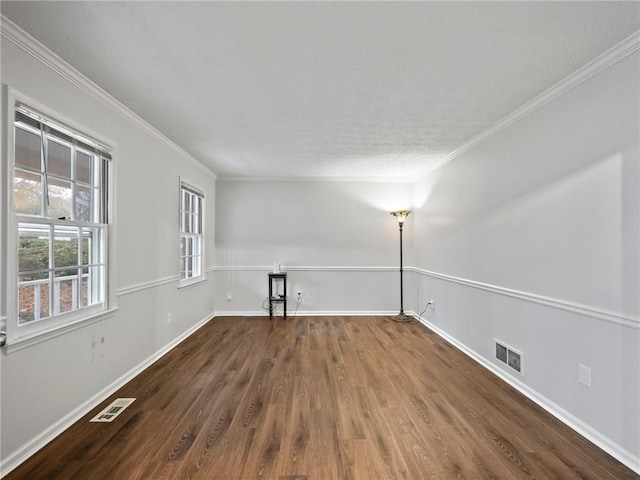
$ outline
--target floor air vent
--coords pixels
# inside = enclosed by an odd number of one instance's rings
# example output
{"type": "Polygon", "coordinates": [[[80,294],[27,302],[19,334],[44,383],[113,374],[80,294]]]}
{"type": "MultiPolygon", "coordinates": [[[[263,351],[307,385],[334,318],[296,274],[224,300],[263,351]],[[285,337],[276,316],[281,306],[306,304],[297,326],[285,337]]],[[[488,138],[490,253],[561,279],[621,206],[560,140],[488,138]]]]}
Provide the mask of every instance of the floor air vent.
{"type": "Polygon", "coordinates": [[[108,406],[94,417],[90,422],[111,422],[131,404],[135,401],[135,398],[119,398],[115,400],[108,406]]]}
{"type": "Polygon", "coordinates": [[[522,375],[522,358],[523,354],[509,346],[500,341],[496,339],[495,342],[495,355],[497,359],[522,375]]]}

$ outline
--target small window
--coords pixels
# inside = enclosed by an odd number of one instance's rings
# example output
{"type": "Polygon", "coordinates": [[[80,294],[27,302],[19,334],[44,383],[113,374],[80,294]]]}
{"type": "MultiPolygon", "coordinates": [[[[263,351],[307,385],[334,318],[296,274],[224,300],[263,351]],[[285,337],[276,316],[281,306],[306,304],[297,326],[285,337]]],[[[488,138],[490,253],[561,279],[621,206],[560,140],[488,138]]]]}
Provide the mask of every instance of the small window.
{"type": "Polygon", "coordinates": [[[201,280],[203,276],[203,231],[204,193],[198,189],[186,183],[181,181],[180,188],[180,277],[181,281],[201,280]]]}
{"type": "MultiPolygon", "coordinates": [[[[17,328],[30,334],[80,320],[108,309],[108,265],[107,258],[110,149],[18,103],[15,112],[14,135],[13,196],[16,231],[17,328]]],[[[19,332],[16,337],[27,336],[19,332]]]]}

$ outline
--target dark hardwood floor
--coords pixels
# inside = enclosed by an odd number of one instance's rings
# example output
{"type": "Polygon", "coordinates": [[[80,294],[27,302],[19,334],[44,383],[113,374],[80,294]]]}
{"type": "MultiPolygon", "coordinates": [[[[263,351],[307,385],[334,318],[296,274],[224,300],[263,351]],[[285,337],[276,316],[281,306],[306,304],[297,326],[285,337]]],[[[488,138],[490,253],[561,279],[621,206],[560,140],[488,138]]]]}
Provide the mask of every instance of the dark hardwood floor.
{"type": "Polygon", "coordinates": [[[7,480],[68,479],[272,479],[276,480],[385,479],[633,479],[637,475],[567,427],[420,324],[397,324],[387,317],[301,317],[272,320],[255,317],[216,317],[8,476],[7,480]],[[88,423],[93,416],[116,397],[137,397],[136,401],[112,423],[88,423]]]}

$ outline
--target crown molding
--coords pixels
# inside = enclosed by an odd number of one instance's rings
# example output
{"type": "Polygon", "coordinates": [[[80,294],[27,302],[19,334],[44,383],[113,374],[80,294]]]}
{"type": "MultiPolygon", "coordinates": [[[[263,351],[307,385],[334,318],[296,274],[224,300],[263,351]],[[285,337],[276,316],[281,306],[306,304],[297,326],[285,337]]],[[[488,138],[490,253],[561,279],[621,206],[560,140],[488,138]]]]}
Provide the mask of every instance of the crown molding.
{"type": "Polygon", "coordinates": [[[246,182],[275,183],[280,182],[285,183],[306,182],[323,183],[321,182],[332,183],[413,183],[416,178],[402,177],[356,177],[334,176],[298,176],[278,177],[274,176],[258,177],[249,176],[245,177],[239,176],[218,176],[217,180],[223,182],[246,182]]]}
{"type": "Polygon", "coordinates": [[[153,138],[159,141],[204,173],[216,179],[217,175],[212,170],[196,159],[120,102],[105,91],[99,86],[46,47],[15,24],[5,16],[0,15],[0,33],[3,40],[9,41],[52,70],[66,80],[123,118],[129,121],[146,132],[153,138]]]}
{"type": "Polygon", "coordinates": [[[405,183],[419,180],[461,155],[566,93],[640,49],[640,30],[634,33],[616,45],[499,121],[461,146],[434,162],[411,178],[310,177],[219,177],[208,167],[193,157],[93,82],[4,16],[1,16],[0,30],[3,38],[10,41],[73,84],[124,118],[132,122],[169,147],[200,170],[218,180],[230,182],[303,182],[307,181],[344,182],[384,182],[405,183]]]}
{"type": "Polygon", "coordinates": [[[629,36],[573,73],[497,122],[458,148],[437,160],[417,174],[414,180],[419,180],[461,155],[519,121],[530,115],[545,105],[555,100],[640,49],[640,30],[629,36]]]}

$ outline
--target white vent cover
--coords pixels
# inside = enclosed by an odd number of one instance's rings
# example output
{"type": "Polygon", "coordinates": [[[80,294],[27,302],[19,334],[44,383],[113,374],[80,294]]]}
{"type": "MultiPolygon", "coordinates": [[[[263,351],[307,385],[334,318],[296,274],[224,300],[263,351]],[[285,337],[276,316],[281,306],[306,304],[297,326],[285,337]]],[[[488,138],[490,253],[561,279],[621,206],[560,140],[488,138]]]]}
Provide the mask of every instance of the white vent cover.
{"type": "Polygon", "coordinates": [[[134,398],[119,398],[115,400],[108,406],[94,417],[90,422],[111,422],[131,404],[137,399],[134,398]]]}
{"type": "Polygon", "coordinates": [[[497,359],[522,375],[522,360],[523,354],[502,342],[496,339],[495,340],[495,355],[497,359]]]}

